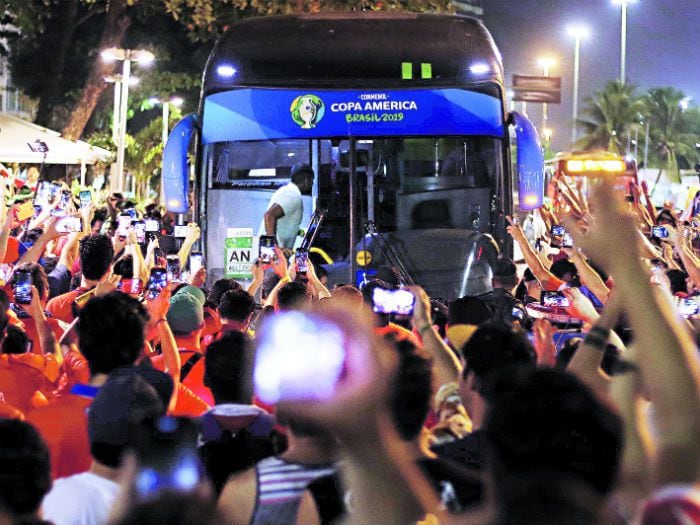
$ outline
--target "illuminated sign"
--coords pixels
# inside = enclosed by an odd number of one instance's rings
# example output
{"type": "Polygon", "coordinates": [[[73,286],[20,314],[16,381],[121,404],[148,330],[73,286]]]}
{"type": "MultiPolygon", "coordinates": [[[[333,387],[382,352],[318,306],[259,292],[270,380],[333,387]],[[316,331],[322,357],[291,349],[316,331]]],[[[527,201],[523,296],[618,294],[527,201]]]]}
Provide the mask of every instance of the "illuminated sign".
{"type": "Polygon", "coordinates": [[[626,165],[624,161],[611,159],[604,160],[584,159],[578,160],[570,160],[566,161],[566,171],[570,173],[599,172],[626,172],[626,165]]]}
{"type": "Polygon", "coordinates": [[[460,89],[416,90],[351,90],[345,91],[323,90],[263,89],[241,89],[213,94],[205,98],[202,137],[204,143],[250,140],[266,140],[288,138],[411,136],[478,135],[504,137],[504,126],[501,102],[496,97],[460,89]]]}

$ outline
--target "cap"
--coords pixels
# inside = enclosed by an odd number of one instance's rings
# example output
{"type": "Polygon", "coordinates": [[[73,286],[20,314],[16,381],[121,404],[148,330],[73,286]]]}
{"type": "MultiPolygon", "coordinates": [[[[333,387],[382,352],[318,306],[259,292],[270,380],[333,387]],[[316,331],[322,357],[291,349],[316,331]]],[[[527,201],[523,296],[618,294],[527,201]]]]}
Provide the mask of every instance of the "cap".
{"type": "Polygon", "coordinates": [[[155,389],[140,374],[132,373],[111,377],[100,389],[89,409],[88,416],[88,434],[91,445],[97,443],[114,447],[126,447],[130,442],[130,426],[150,417],[158,417],[164,414],[165,408],[155,389]]]}
{"type": "Polygon", "coordinates": [[[174,333],[179,334],[189,334],[202,327],[204,322],[203,305],[197,298],[189,293],[176,293],[170,300],[170,307],[166,316],[169,324],[174,333]]]}
{"type": "Polygon", "coordinates": [[[193,296],[203,307],[206,301],[206,297],[204,293],[201,289],[191,285],[187,285],[178,289],[174,295],[176,296],[180,294],[189,294],[193,296]]]}

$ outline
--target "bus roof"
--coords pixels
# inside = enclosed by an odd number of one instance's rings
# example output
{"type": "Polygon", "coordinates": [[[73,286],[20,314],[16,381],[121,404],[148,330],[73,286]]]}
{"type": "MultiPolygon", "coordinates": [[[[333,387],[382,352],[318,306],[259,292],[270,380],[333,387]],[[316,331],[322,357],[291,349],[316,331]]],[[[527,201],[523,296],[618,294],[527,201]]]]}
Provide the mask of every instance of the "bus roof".
{"type": "Polygon", "coordinates": [[[221,38],[210,55],[204,74],[203,96],[240,87],[297,87],[314,86],[320,88],[391,88],[465,86],[500,97],[503,90],[503,68],[500,54],[487,30],[480,21],[464,16],[402,13],[349,12],[262,17],[247,19],[233,25],[221,38]]]}

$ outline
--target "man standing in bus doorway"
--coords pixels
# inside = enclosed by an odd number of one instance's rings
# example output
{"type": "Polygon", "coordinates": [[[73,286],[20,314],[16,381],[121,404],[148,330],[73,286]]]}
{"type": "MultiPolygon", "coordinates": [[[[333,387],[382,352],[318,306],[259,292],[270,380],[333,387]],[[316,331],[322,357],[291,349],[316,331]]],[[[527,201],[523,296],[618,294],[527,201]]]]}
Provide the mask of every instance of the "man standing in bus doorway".
{"type": "Polygon", "coordinates": [[[272,235],[276,236],[278,246],[282,249],[292,249],[301,224],[303,212],[302,194],[310,194],[313,185],[314,173],[310,165],[295,165],[291,171],[291,182],[280,188],[271,197],[267,210],[264,215],[260,230],[261,234],[272,235]]]}

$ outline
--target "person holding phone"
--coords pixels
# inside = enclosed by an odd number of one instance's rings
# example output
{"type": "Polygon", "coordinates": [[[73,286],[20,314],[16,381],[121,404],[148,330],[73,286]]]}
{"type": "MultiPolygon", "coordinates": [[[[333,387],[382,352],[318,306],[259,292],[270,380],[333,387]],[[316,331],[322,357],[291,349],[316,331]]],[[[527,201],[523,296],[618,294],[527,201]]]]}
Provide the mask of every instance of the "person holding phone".
{"type": "Polygon", "coordinates": [[[303,213],[303,206],[302,195],[310,194],[313,185],[314,173],[311,167],[307,165],[299,165],[292,168],[291,175],[291,182],[277,190],[270,199],[267,210],[264,215],[259,231],[260,235],[276,236],[278,248],[286,249],[292,249],[301,224],[303,213]]]}

